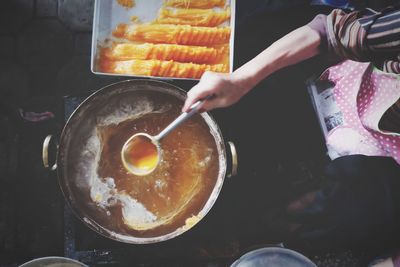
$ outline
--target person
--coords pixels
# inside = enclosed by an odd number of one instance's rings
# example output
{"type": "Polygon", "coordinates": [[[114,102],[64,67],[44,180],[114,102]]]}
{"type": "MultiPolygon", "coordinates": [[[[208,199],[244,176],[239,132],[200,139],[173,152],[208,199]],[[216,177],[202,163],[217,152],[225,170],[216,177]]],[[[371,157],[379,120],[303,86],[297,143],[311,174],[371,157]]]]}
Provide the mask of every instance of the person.
{"type": "MultiPolygon", "coordinates": [[[[334,96],[343,115],[344,123],[329,132],[327,142],[338,151],[339,157],[330,162],[323,173],[331,179],[327,186],[316,191],[308,193],[302,198],[289,204],[288,211],[294,214],[300,214],[303,219],[308,216],[296,230],[304,238],[313,238],[328,239],[340,245],[344,243],[357,245],[368,240],[373,240],[377,247],[381,248],[394,242],[390,247],[400,245],[392,238],[400,234],[400,197],[397,190],[400,185],[400,37],[400,6],[392,6],[379,11],[366,9],[351,12],[335,9],[328,15],[318,15],[308,24],[296,29],[275,42],[255,57],[230,74],[206,72],[199,81],[188,93],[182,111],[188,111],[191,105],[197,101],[210,95],[214,96],[202,104],[202,111],[226,107],[236,103],[262,80],[281,69],[321,54],[333,55],[339,62],[324,72],[320,78],[334,82],[334,96]]],[[[400,256],[393,257],[374,266],[400,266],[400,256]]]]}

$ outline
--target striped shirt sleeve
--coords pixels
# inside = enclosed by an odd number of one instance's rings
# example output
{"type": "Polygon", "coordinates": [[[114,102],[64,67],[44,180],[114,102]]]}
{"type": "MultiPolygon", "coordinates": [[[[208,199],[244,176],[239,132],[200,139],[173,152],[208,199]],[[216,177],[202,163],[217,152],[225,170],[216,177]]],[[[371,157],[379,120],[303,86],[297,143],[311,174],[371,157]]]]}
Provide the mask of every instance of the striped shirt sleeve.
{"type": "Polygon", "coordinates": [[[376,67],[389,72],[400,73],[400,67],[399,63],[400,59],[400,11],[399,7],[390,7],[379,12],[369,9],[347,13],[345,11],[338,9],[333,10],[328,16],[325,16],[326,21],[322,24],[321,19],[321,15],[317,16],[313,21],[309,23],[309,26],[318,31],[321,37],[322,51],[327,50],[333,53],[338,57],[342,59],[349,59],[364,62],[372,62],[376,67]]]}
{"type": "Polygon", "coordinates": [[[361,20],[362,26],[368,33],[367,36],[367,42],[369,50],[374,54],[381,57],[382,69],[388,72],[400,73],[400,66],[399,62],[400,58],[400,9],[387,9],[387,10],[377,14],[368,20],[361,20]]]}
{"type": "Polygon", "coordinates": [[[360,16],[360,11],[348,13],[347,15],[343,10],[337,9],[331,12],[327,17],[326,31],[328,50],[334,52],[339,57],[345,59],[350,59],[358,61],[369,61],[369,57],[365,41],[366,39],[366,33],[357,20],[360,16]]]}

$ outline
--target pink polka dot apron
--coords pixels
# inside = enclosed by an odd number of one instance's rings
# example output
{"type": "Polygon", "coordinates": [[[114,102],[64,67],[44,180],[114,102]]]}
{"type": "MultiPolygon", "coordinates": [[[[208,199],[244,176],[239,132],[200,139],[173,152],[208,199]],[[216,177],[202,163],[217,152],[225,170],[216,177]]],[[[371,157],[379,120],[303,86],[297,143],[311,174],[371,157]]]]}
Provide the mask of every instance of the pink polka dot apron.
{"type": "Polygon", "coordinates": [[[394,158],[400,165],[400,134],[384,131],[378,128],[379,122],[383,115],[400,97],[400,75],[383,72],[375,68],[369,63],[362,63],[348,60],[326,70],[321,76],[322,80],[329,80],[335,84],[334,91],[334,96],[337,104],[343,115],[343,124],[332,129],[327,136],[327,145],[335,150],[339,156],[358,154],[373,156],[385,156],[394,158]]]}

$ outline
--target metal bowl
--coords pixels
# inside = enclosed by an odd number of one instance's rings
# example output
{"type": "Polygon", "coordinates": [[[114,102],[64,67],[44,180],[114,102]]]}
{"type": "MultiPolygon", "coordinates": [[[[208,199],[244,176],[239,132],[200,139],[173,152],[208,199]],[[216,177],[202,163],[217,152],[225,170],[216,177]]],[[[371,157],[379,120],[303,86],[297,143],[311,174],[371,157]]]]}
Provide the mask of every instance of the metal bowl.
{"type": "Polygon", "coordinates": [[[232,264],[231,267],[264,267],[268,266],[275,267],[317,267],[313,262],[301,254],[295,251],[289,249],[278,247],[267,247],[254,250],[249,252],[245,254],[232,264]]]}
{"type": "Polygon", "coordinates": [[[53,257],[46,257],[35,259],[23,264],[19,266],[21,267],[88,267],[88,266],[82,263],[75,260],[69,259],[70,258],[51,256],[53,257]]]}

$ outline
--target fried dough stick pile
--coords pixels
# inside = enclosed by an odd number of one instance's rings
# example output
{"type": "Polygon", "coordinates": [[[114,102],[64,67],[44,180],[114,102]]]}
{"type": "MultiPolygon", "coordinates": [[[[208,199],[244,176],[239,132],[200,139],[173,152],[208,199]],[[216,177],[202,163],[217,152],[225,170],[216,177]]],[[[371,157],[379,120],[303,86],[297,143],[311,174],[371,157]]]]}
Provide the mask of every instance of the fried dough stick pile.
{"type": "Polygon", "coordinates": [[[212,8],[225,6],[225,0],[167,0],[159,11],[158,17],[153,23],[135,24],[119,24],[112,35],[125,41],[121,43],[113,43],[111,47],[103,48],[100,57],[100,67],[102,71],[121,74],[127,74],[151,76],[185,78],[193,78],[198,79],[206,71],[225,72],[229,71],[228,63],[230,31],[230,27],[217,27],[222,23],[230,19],[230,12],[228,8],[221,11],[212,9],[212,8]]]}

